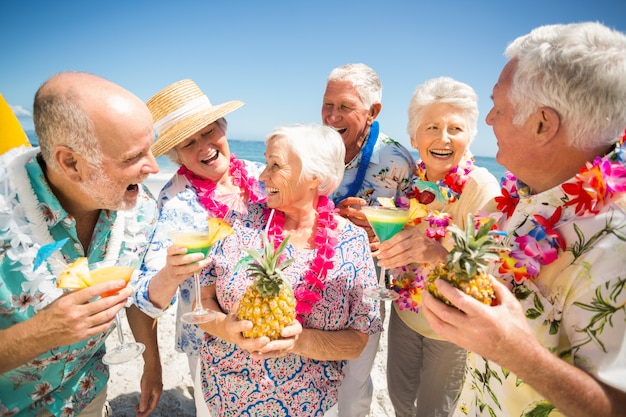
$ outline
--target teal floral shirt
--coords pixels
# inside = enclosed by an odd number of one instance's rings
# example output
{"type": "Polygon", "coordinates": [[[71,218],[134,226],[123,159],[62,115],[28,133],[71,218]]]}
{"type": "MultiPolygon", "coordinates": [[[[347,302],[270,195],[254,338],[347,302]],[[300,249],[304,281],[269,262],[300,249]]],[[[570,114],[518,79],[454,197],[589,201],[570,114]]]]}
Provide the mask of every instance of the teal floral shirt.
{"type": "MultiPolygon", "coordinates": [[[[146,188],[141,192],[136,206],[133,210],[113,212],[102,210],[94,231],[89,253],[85,254],[77,236],[75,219],[65,211],[50,189],[37,159],[38,148],[18,148],[0,156],[0,329],[5,329],[31,318],[63,294],[55,283],[60,272],[78,257],[87,256],[90,262],[116,258],[123,252],[135,252],[141,257],[144,253],[155,223],[156,204],[146,188]],[[40,247],[67,239],[66,243],[40,264],[36,259],[40,247]]],[[[108,368],[101,359],[105,352],[105,339],[110,331],[68,346],[59,346],[0,376],[0,415],[36,416],[44,407],[55,416],[75,416],[95,398],[107,384],[108,368]]]]}
{"type": "MultiPolygon", "coordinates": [[[[517,195],[506,190],[497,201],[505,219],[500,228],[508,233],[507,241],[512,251],[491,272],[507,284],[523,307],[528,323],[537,339],[546,349],[565,361],[582,369],[598,380],[626,393],[626,271],[626,171],[623,159],[609,168],[607,158],[616,161],[618,155],[624,156],[624,149],[619,147],[602,162],[599,158],[566,183],[536,195],[517,195]]],[[[560,416],[564,415],[530,386],[506,369],[477,355],[470,354],[464,382],[453,416],[560,416]]]]}
{"type": "MultiPolygon", "coordinates": [[[[389,197],[394,199],[406,195],[410,188],[412,173],[415,167],[414,159],[408,150],[398,142],[381,132],[374,147],[362,184],[355,196],[365,199],[371,205],[376,201],[376,197],[389,197]]],[[[360,152],[346,165],[344,175],[340,185],[330,198],[335,199],[346,194],[351,184],[356,178],[362,155],[360,152]]]]}

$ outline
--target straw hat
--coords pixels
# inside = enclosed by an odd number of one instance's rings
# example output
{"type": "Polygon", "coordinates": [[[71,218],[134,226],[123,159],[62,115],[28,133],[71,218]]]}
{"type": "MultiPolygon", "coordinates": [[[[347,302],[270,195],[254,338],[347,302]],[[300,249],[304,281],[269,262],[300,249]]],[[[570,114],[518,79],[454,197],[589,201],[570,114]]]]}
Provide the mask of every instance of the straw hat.
{"type": "Polygon", "coordinates": [[[198,131],[244,105],[243,101],[235,100],[217,105],[212,105],[208,98],[191,79],[184,79],[169,86],[160,91],[147,101],[146,104],[152,114],[157,135],[157,139],[150,148],[155,157],[162,155],[198,131]]]}

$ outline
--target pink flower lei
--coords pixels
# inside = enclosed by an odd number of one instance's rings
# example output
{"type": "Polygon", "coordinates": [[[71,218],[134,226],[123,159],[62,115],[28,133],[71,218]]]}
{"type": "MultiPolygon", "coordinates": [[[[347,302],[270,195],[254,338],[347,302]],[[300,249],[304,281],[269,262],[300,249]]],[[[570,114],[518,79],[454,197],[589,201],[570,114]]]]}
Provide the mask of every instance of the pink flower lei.
{"type": "MultiPolygon", "coordinates": [[[[218,217],[224,219],[230,209],[227,205],[220,202],[214,196],[216,186],[216,182],[206,179],[200,178],[184,166],[182,166],[178,169],[177,173],[186,177],[196,189],[199,202],[203,205],[208,212],[214,214],[218,217]]],[[[229,172],[233,185],[239,187],[241,191],[245,193],[251,201],[256,203],[264,201],[265,197],[262,193],[258,182],[254,177],[249,177],[246,169],[245,164],[242,160],[236,159],[236,155],[231,154],[229,172]]]]}
{"type": "MultiPolygon", "coordinates": [[[[567,246],[565,240],[558,231],[560,225],[577,217],[581,218],[595,215],[605,206],[614,200],[615,196],[626,191],[626,167],[625,167],[623,138],[614,151],[601,158],[597,157],[593,162],[587,162],[574,178],[560,186],[564,194],[563,203],[555,208],[553,213],[546,217],[536,214],[531,217],[529,222],[523,222],[511,235],[510,252],[501,258],[498,272],[503,276],[511,276],[518,283],[535,278],[539,273],[542,265],[548,265],[556,260],[560,251],[565,250],[567,246]],[[525,233],[520,230],[525,223],[531,227],[525,233]]],[[[502,196],[496,198],[497,208],[505,214],[506,218],[510,218],[520,200],[520,194],[526,194],[525,188],[518,189],[518,182],[512,173],[507,171],[502,181],[502,196]]]]}
{"type": "MultiPolygon", "coordinates": [[[[401,310],[408,309],[418,313],[421,302],[421,295],[429,269],[425,265],[417,268],[403,267],[399,269],[400,275],[392,280],[393,289],[401,296],[395,301],[401,310]]],[[[444,178],[434,183],[448,203],[453,203],[459,199],[472,171],[475,167],[474,159],[469,156],[460,161],[458,165],[451,169],[444,178]]],[[[425,232],[426,236],[437,241],[441,241],[445,237],[446,229],[452,221],[452,216],[448,213],[441,213],[435,210],[429,210],[423,220],[428,221],[429,225],[425,232]]],[[[414,198],[421,203],[428,204],[434,200],[435,196],[431,190],[419,188],[419,182],[428,182],[425,163],[420,160],[417,164],[416,173],[419,181],[413,184],[411,189],[407,194],[407,199],[414,198]]],[[[419,224],[422,220],[418,218],[408,223],[412,225],[419,224]]]]}
{"type": "MultiPolygon", "coordinates": [[[[324,196],[320,196],[316,208],[318,215],[316,232],[315,236],[316,256],[301,282],[294,290],[294,295],[296,299],[296,312],[300,321],[302,315],[310,313],[313,307],[322,297],[321,293],[325,288],[324,282],[328,273],[334,266],[335,248],[338,242],[336,232],[338,223],[335,217],[335,208],[333,202],[324,196]]],[[[283,228],[284,230],[285,216],[281,211],[273,211],[274,222],[270,216],[268,223],[268,236],[276,249],[284,239],[283,228]]]]}

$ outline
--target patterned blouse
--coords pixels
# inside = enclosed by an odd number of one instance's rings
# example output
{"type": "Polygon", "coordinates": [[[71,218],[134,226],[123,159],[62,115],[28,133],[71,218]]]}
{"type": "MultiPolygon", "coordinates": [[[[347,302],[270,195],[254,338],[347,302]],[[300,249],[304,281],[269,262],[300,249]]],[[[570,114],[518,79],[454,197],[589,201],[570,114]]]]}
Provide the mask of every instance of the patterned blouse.
{"type": "MultiPolygon", "coordinates": [[[[211,414],[217,416],[320,416],[335,404],[344,361],[319,361],[292,354],[279,358],[256,361],[236,346],[207,334],[201,353],[203,392],[211,414]]],[[[346,221],[336,248],[333,269],[328,272],[321,300],[313,306],[311,313],[303,317],[303,327],[332,331],[352,328],[368,334],[378,333],[382,330],[378,301],[363,296],[363,289],[377,285],[367,234],[361,229],[346,221]]],[[[245,256],[242,247],[261,248],[261,233],[264,223],[244,225],[237,221],[233,226],[237,232],[220,242],[211,256],[214,260],[209,274],[214,280],[218,300],[223,311],[228,313],[242,296],[251,279],[246,276],[245,268],[236,269],[237,262],[245,256]]],[[[288,258],[295,257],[296,261],[283,271],[295,289],[299,285],[311,262],[316,257],[316,250],[297,251],[289,244],[286,250],[288,258]]]]}
{"type": "MultiPolygon", "coordinates": [[[[137,282],[132,283],[136,288],[135,301],[139,309],[153,317],[163,314],[164,310],[155,307],[148,298],[148,287],[150,279],[165,266],[167,249],[172,242],[168,235],[168,231],[195,228],[199,229],[206,228],[208,214],[205,208],[199,203],[195,189],[183,175],[175,174],[161,191],[158,202],[159,212],[159,219],[147,253],[141,268],[141,273],[137,282]]],[[[194,356],[198,355],[198,349],[205,333],[194,324],[189,324],[177,319],[176,324],[176,350],[194,356]]],[[[261,204],[248,202],[242,213],[232,209],[225,220],[231,224],[236,221],[246,224],[255,224],[263,223],[266,216],[266,206],[261,204]]],[[[191,277],[180,285],[178,293],[172,300],[172,305],[176,304],[178,317],[187,312],[191,311],[195,298],[193,279],[191,277]]],[[[249,176],[257,179],[264,165],[254,162],[244,161],[249,176]]],[[[201,271],[201,281],[205,280],[209,271],[207,267],[201,271]]]]}
{"type": "MultiPolygon", "coordinates": [[[[545,348],[567,362],[581,368],[597,379],[626,393],[626,328],[626,195],[622,194],[611,204],[603,208],[597,215],[573,219],[557,228],[565,240],[566,248],[553,263],[542,266],[537,277],[516,284],[512,278],[505,278],[521,304],[534,335],[545,348]]],[[[539,415],[562,416],[560,412],[542,396],[506,369],[477,355],[470,355],[460,399],[453,416],[530,416],[539,415]]],[[[513,236],[525,234],[532,223],[529,219],[535,213],[547,218],[569,197],[558,187],[521,199],[511,217],[501,229],[513,236]]],[[[493,276],[499,277],[498,271],[492,271],[493,276]]]]}
{"type": "MultiPolygon", "coordinates": [[[[78,257],[87,256],[91,262],[117,258],[121,253],[128,251],[143,254],[156,219],[156,204],[152,196],[143,187],[135,208],[125,211],[102,211],[95,227],[89,251],[86,255],[77,235],[75,219],[65,211],[50,189],[37,159],[39,148],[19,148],[2,155],[0,161],[0,328],[5,329],[31,318],[63,294],[55,285],[57,277],[64,268],[78,257]],[[67,242],[38,266],[35,258],[41,247],[68,238],[67,242]]],[[[109,373],[101,359],[105,352],[105,339],[110,331],[70,345],[59,346],[12,370],[0,375],[0,415],[36,416],[44,407],[54,416],[75,416],[94,399],[107,384],[109,373]]]]}

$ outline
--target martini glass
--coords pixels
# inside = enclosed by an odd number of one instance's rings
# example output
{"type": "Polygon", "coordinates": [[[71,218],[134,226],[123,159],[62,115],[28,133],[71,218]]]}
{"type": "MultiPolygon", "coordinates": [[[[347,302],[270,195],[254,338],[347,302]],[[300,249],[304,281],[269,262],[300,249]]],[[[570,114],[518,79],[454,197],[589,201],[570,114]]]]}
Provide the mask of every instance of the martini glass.
{"type": "MultiPolygon", "coordinates": [[[[187,248],[187,254],[196,253],[203,253],[206,257],[213,244],[212,237],[209,233],[209,230],[179,230],[170,232],[169,235],[175,245],[181,246],[187,248]]],[[[198,271],[193,274],[194,281],[195,297],[196,304],[193,310],[182,315],[181,320],[187,323],[194,324],[198,324],[208,322],[215,319],[216,313],[203,307],[201,301],[201,294],[200,275],[198,271]]]]}
{"type": "MultiPolygon", "coordinates": [[[[408,208],[394,208],[378,206],[363,206],[361,208],[371,226],[380,242],[382,242],[392,237],[402,229],[409,219],[409,212],[408,208]]],[[[368,297],[380,300],[395,300],[400,296],[394,291],[387,288],[385,278],[385,268],[380,266],[380,273],[379,282],[378,287],[368,288],[363,292],[368,297]]]]}
{"type": "MultiPolygon", "coordinates": [[[[134,256],[124,256],[119,259],[94,263],[89,264],[90,274],[92,285],[103,282],[122,279],[128,284],[135,269],[138,263],[138,258],[134,256]]],[[[145,349],[144,344],[137,342],[127,342],[124,337],[121,322],[121,312],[117,312],[115,316],[116,327],[120,344],[116,347],[105,354],[103,358],[104,363],[110,365],[120,364],[131,360],[142,354],[145,349]]],[[[101,294],[102,298],[115,294],[118,290],[101,294]]]]}

